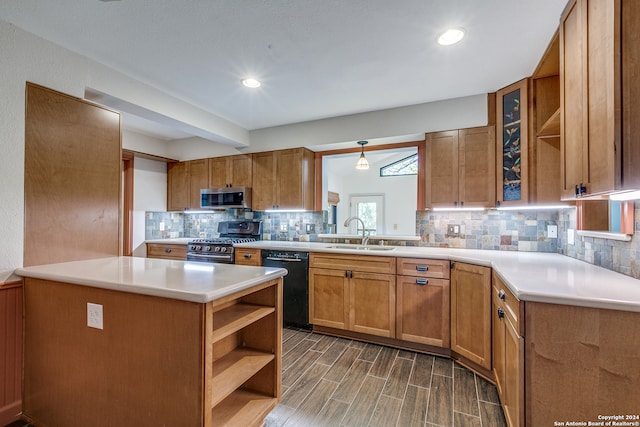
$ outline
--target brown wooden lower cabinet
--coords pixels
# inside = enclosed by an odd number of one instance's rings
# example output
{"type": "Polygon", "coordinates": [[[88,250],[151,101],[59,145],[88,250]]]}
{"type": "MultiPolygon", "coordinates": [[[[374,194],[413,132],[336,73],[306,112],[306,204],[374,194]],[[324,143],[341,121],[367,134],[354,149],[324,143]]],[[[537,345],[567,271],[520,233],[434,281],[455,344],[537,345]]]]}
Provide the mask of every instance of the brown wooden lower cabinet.
{"type": "Polygon", "coordinates": [[[513,295],[494,271],[493,275],[492,300],[492,328],[493,332],[492,345],[493,352],[492,356],[494,378],[502,404],[504,414],[508,427],[514,427],[524,426],[524,346],[525,340],[519,327],[524,321],[521,308],[523,307],[518,299],[513,295]]]}
{"type": "Polygon", "coordinates": [[[439,347],[448,348],[450,344],[450,273],[448,260],[438,260],[397,258],[396,298],[397,304],[396,339],[439,347]]]}
{"type": "Polygon", "coordinates": [[[6,283],[0,282],[0,347],[3,353],[0,359],[0,426],[9,424],[17,419],[22,410],[21,404],[22,386],[22,315],[23,311],[22,292],[22,281],[13,281],[6,283]]]}
{"type": "Polygon", "coordinates": [[[491,268],[455,262],[451,271],[451,350],[459,355],[489,372],[492,368],[491,355],[491,268]]]}
{"type": "Polygon", "coordinates": [[[251,248],[236,248],[234,254],[235,260],[235,264],[242,265],[257,266],[261,266],[261,249],[251,248]]]}
{"type": "Polygon", "coordinates": [[[186,245],[174,244],[165,244],[147,243],[147,257],[150,258],[171,259],[176,260],[186,260],[186,254],[187,250],[186,245]]]}
{"type": "Polygon", "coordinates": [[[310,322],[316,325],[391,338],[395,337],[395,313],[396,307],[395,294],[395,258],[368,256],[347,256],[339,254],[310,253],[309,272],[310,322]],[[332,266],[335,268],[318,268],[332,266]]]}

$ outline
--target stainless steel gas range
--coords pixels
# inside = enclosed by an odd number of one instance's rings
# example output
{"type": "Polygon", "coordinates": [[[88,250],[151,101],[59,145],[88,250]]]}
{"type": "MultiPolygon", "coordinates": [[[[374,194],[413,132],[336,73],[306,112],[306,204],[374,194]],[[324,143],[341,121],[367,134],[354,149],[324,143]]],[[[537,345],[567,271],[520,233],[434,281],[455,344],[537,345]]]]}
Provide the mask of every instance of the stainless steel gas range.
{"type": "Polygon", "coordinates": [[[262,223],[259,221],[221,221],[218,225],[218,229],[219,237],[211,239],[195,239],[189,242],[187,246],[187,261],[196,261],[214,263],[222,263],[231,264],[235,263],[235,250],[233,246],[234,243],[241,243],[259,240],[262,232],[262,223]]]}

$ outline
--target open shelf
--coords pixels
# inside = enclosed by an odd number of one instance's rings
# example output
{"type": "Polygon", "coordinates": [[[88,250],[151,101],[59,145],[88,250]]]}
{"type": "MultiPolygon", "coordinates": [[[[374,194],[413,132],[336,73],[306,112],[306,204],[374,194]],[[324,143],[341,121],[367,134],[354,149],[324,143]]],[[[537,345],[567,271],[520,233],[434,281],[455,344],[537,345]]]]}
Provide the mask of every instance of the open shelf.
{"type": "Polygon", "coordinates": [[[558,108],[551,116],[540,128],[537,135],[538,138],[543,138],[556,137],[560,136],[560,111],[558,108]]]}
{"type": "Polygon", "coordinates": [[[213,426],[242,426],[259,425],[266,416],[277,404],[277,398],[255,393],[245,390],[236,390],[213,409],[213,413],[212,422],[213,426]]]}
{"type": "Polygon", "coordinates": [[[240,330],[258,320],[270,314],[275,312],[275,307],[270,307],[250,304],[238,303],[217,312],[213,314],[213,322],[214,326],[213,337],[213,344],[240,330]]]}
{"type": "Polygon", "coordinates": [[[255,350],[237,348],[214,362],[213,369],[213,382],[214,386],[212,394],[212,407],[216,405],[223,400],[235,390],[274,359],[275,355],[255,350]]]}

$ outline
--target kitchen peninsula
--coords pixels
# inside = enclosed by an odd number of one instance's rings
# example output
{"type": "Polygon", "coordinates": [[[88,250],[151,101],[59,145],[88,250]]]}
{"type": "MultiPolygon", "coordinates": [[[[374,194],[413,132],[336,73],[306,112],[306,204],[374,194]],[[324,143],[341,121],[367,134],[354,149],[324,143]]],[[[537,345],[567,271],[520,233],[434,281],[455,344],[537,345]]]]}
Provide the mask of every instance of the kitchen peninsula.
{"type": "Polygon", "coordinates": [[[24,390],[23,415],[39,426],[111,426],[115,425],[172,426],[259,425],[281,397],[281,322],[282,277],[288,273],[284,269],[200,263],[129,257],[111,257],[98,259],[20,268],[15,272],[24,278],[25,323],[24,390]]]}

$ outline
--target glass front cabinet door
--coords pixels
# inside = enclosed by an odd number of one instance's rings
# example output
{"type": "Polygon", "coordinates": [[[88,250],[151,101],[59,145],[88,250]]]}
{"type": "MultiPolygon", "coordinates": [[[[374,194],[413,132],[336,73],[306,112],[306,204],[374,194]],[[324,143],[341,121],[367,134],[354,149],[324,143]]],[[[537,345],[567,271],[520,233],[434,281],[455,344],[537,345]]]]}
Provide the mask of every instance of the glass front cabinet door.
{"type": "Polygon", "coordinates": [[[527,166],[528,104],[528,79],[524,79],[496,92],[496,116],[497,154],[496,159],[497,207],[504,206],[528,204],[527,166]]]}

